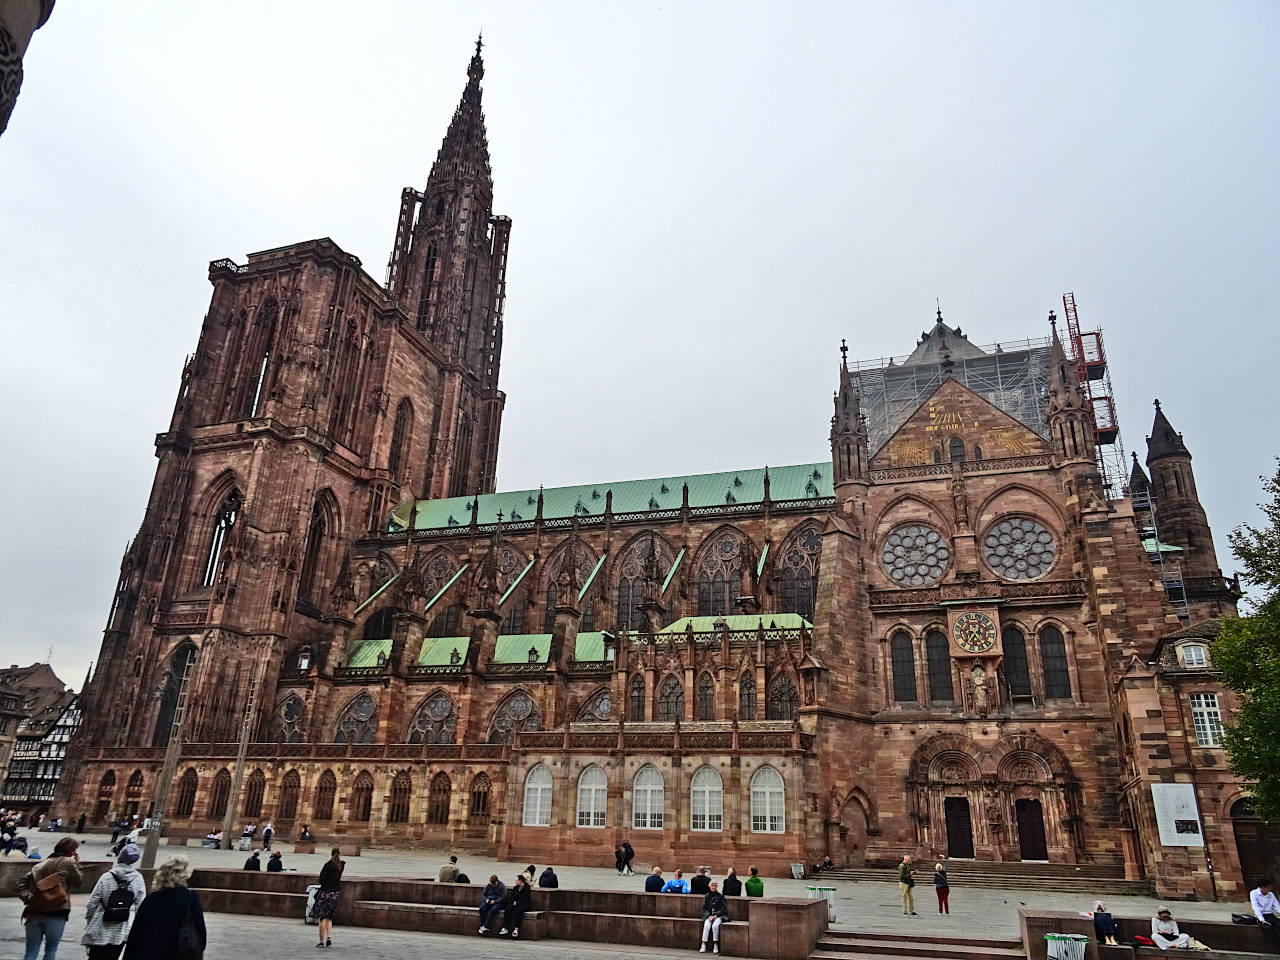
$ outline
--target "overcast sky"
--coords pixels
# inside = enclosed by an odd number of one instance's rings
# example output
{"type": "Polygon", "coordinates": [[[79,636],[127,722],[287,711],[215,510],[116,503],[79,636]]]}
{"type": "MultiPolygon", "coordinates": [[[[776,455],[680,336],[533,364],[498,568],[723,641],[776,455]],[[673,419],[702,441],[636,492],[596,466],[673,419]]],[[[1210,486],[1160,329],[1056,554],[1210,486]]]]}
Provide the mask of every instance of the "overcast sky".
{"type": "Polygon", "coordinates": [[[1046,334],[1045,316],[1073,289],[1084,326],[1104,328],[1125,445],[1143,451],[1156,395],[1189,445],[1223,566],[1233,570],[1226,530],[1256,515],[1259,480],[1280,448],[1275,405],[1280,201],[1275,51],[1280,40],[1280,4],[1139,3],[454,3],[63,3],[30,45],[22,94],[0,146],[0,425],[6,445],[0,566],[4,664],[45,657],[76,687],[97,652],[122,549],[138,527],[154,472],[152,436],[167,427],[184,356],[194,348],[209,296],[207,261],[328,235],[382,281],[403,185],[422,186],[460,92],[476,31],[485,28],[485,97],[497,212],[513,217],[502,382],[508,396],[498,473],[500,488],[619,479],[812,461],[829,455],[826,438],[840,337],[858,358],[908,353],[940,300],[945,317],[979,343],[1046,334]]]}

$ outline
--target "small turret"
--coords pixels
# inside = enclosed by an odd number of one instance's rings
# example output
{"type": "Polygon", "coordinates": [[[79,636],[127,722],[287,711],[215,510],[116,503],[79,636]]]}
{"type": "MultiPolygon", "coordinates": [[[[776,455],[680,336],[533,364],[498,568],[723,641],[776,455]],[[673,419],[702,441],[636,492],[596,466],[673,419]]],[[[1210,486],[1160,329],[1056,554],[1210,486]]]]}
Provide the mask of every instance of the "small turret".
{"type": "Polygon", "coordinates": [[[1151,435],[1147,439],[1147,465],[1150,472],[1150,486],[1155,498],[1155,512],[1161,541],[1182,548],[1181,563],[1187,576],[1214,576],[1219,574],[1216,552],[1206,514],[1199,500],[1192,465],[1192,456],[1181,435],[1172,427],[1157,398],[1151,435]]]}
{"type": "Polygon", "coordinates": [[[1049,318],[1052,332],[1048,379],[1048,393],[1046,407],[1046,420],[1049,426],[1056,459],[1063,463],[1076,461],[1093,463],[1095,450],[1094,423],[1089,401],[1081,385],[1072,362],[1067,356],[1057,331],[1055,314],[1050,311],[1049,318]]]}
{"type": "Polygon", "coordinates": [[[865,481],[867,477],[869,456],[867,426],[861,407],[861,398],[847,364],[847,344],[842,340],[841,352],[842,358],[839,374],[840,386],[833,398],[835,410],[832,418],[830,437],[834,470],[834,483],[837,487],[844,483],[865,481]]]}

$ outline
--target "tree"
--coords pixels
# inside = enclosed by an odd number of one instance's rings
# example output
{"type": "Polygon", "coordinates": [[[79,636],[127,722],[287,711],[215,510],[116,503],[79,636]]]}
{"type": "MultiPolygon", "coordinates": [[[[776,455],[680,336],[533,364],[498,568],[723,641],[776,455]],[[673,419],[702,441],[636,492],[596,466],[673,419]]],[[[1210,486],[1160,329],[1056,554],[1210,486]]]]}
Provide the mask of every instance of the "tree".
{"type": "Polygon", "coordinates": [[[1267,821],[1280,821],[1280,457],[1275,476],[1261,479],[1270,501],[1259,504],[1266,520],[1262,528],[1242,523],[1228,535],[1231,546],[1244,567],[1244,578],[1257,588],[1256,608],[1251,615],[1224,619],[1219,635],[1212,645],[1213,662],[1222,672],[1224,683],[1240,695],[1240,706],[1225,737],[1232,772],[1243,779],[1252,796],[1253,812],[1267,821]]]}

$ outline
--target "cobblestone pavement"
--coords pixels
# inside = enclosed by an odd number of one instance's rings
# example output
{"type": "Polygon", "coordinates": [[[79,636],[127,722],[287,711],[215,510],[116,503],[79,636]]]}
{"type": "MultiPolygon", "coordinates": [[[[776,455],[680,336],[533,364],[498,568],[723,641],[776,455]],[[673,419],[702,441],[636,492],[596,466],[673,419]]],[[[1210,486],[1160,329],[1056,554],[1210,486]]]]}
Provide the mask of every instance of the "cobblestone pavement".
{"type": "MultiPolygon", "coordinates": [[[[1076,894],[1017,890],[966,889],[961,885],[952,887],[949,916],[938,917],[932,886],[927,877],[916,888],[917,917],[903,918],[895,882],[833,882],[766,877],[765,889],[768,896],[804,897],[808,886],[819,884],[836,886],[837,929],[935,934],[1018,936],[1017,909],[1022,905],[1058,910],[1089,910],[1095,897],[1086,885],[1076,894]]],[[[417,850],[366,850],[362,856],[347,858],[347,877],[377,877],[433,878],[450,851],[444,848],[417,850]]],[[[610,867],[556,867],[562,887],[604,890],[640,890],[651,864],[641,846],[634,876],[621,877],[610,867]]],[[[507,884],[528,862],[505,862],[459,850],[459,865],[475,882],[483,883],[494,872],[507,884]]],[[[197,867],[241,867],[247,854],[237,851],[161,846],[158,861],[180,851],[197,867]]],[[[1231,912],[1246,912],[1247,904],[1224,901],[1220,903],[1171,902],[1175,918],[1229,920],[1231,912]]],[[[1124,916],[1152,916],[1158,901],[1142,897],[1103,896],[1113,913],[1124,916]]],[[[326,858],[325,854],[295,855],[291,843],[283,844],[285,867],[315,876],[326,858]]],[[[100,834],[83,836],[82,859],[106,859],[108,837],[100,834]]],[[[62,834],[28,834],[29,842],[46,854],[62,834]]],[[[394,939],[400,934],[360,930],[353,936],[394,939]]],[[[688,871],[694,866],[659,860],[666,876],[678,865],[688,871]]],[[[711,864],[713,875],[720,879],[729,864],[711,864]]],[[[258,917],[227,920],[230,924],[258,922],[258,917]]],[[[70,928],[80,931],[81,915],[75,915],[70,928]]],[[[733,865],[745,876],[750,861],[733,865]]],[[[284,926],[292,921],[269,920],[260,922],[284,926]]],[[[413,943],[428,935],[404,934],[413,943]]],[[[0,899],[0,906],[17,902],[0,899]]],[[[222,955],[210,953],[211,960],[222,955]]]]}

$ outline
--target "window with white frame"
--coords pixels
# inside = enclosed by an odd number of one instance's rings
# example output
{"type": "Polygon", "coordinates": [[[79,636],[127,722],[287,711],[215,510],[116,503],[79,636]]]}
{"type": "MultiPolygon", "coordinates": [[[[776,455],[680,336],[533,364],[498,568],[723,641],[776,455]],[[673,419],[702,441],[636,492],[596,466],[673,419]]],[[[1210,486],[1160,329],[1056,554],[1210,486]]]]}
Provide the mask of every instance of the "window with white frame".
{"type": "Polygon", "coordinates": [[[768,765],[757,770],[750,782],[751,831],[759,833],[781,833],[785,831],[785,792],[783,780],[778,771],[768,765]]]}
{"type": "Polygon", "coordinates": [[[552,776],[550,771],[544,764],[538,764],[530,770],[526,777],[524,795],[523,826],[549,826],[551,818],[552,790],[552,776]]]}
{"type": "Polygon", "coordinates": [[[663,829],[664,798],[664,783],[661,773],[651,765],[647,765],[638,771],[633,781],[633,829],[663,829]]]}
{"type": "Polygon", "coordinates": [[[1204,644],[1194,643],[1185,645],[1181,648],[1183,664],[1185,668],[1203,668],[1208,666],[1208,649],[1204,644]]]}
{"type": "Polygon", "coordinates": [[[722,780],[718,772],[710,766],[703,765],[694,773],[691,783],[691,829],[695,831],[720,831],[723,827],[723,791],[722,780]]]}
{"type": "Polygon", "coordinates": [[[1213,747],[1221,744],[1223,730],[1221,714],[1217,695],[1212,693],[1192,693],[1189,698],[1197,744],[1203,747],[1213,747]]]}
{"type": "Polygon", "coordinates": [[[593,764],[583,770],[578,779],[577,824],[579,828],[603,828],[606,823],[607,795],[607,776],[600,766],[593,764]]]}

